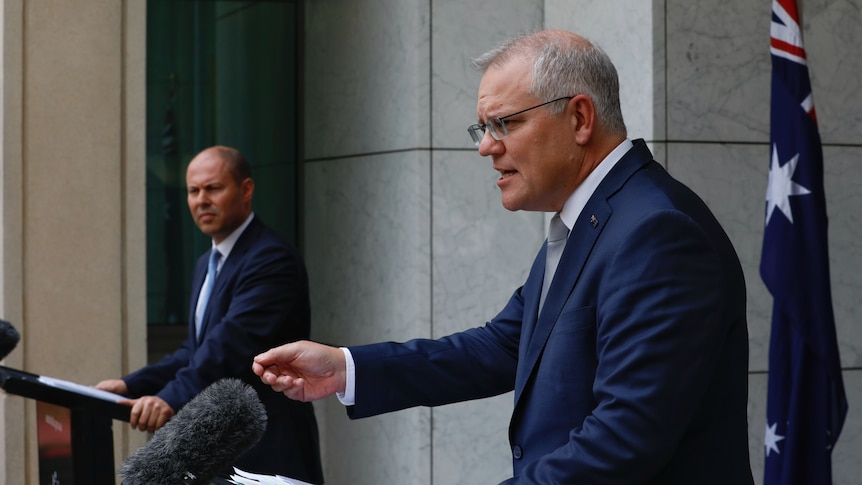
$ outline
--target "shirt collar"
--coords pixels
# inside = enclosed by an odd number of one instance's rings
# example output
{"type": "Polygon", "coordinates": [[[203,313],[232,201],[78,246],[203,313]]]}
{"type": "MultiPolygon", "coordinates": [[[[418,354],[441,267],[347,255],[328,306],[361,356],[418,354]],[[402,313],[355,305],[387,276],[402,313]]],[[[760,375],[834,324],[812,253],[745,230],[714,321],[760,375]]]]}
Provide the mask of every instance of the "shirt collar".
{"type": "Polygon", "coordinates": [[[575,190],[565,203],[560,213],[560,217],[570,232],[573,227],[577,218],[580,214],[590,198],[602,181],[611,170],[633,146],[632,140],[626,138],[599,163],[596,167],[575,190]]]}
{"type": "Polygon", "coordinates": [[[236,229],[228,236],[218,244],[213,244],[213,248],[217,249],[222,255],[219,263],[219,267],[221,266],[222,262],[226,260],[239,238],[254,217],[254,213],[252,211],[240,227],[236,229]]]}

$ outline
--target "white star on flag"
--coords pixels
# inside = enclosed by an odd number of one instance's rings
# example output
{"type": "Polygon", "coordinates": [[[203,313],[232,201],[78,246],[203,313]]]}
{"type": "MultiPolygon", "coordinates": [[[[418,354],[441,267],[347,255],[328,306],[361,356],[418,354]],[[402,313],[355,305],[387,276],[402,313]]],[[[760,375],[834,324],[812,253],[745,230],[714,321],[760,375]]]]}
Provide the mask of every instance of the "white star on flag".
{"type": "Polygon", "coordinates": [[[810,194],[810,190],[796,183],[792,179],[799,161],[799,154],[796,154],[792,159],[782,166],[779,164],[778,156],[777,145],[773,145],[771,165],[769,173],[767,193],[766,197],[767,207],[766,223],[767,226],[776,207],[783,213],[792,224],[793,219],[789,201],[789,197],[793,196],[810,194]]]}
{"type": "Polygon", "coordinates": [[[769,457],[770,450],[774,450],[776,454],[780,454],[777,444],[779,441],[784,440],[784,436],[778,435],[776,431],[777,423],[773,423],[772,425],[766,427],[765,438],[765,451],[766,457],[769,457]]]}

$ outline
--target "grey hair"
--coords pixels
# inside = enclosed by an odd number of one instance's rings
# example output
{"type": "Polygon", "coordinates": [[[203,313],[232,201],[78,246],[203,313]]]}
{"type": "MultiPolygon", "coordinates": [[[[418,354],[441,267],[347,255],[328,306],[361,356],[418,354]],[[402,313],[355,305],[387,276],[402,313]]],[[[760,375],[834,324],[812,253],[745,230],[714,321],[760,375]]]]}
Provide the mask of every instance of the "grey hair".
{"type": "MultiPolygon", "coordinates": [[[[542,100],[585,94],[591,99],[596,109],[598,121],[608,132],[625,136],[627,132],[621,110],[619,95],[619,82],[616,69],[609,57],[603,50],[585,39],[581,42],[575,42],[553,32],[544,31],[518,35],[509,39],[498,46],[476,58],[472,62],[473,67],[482,72],[493,66],[501,66],[514,59],[523,58],[533,62],[532,77],[529,90],[531,95],[542,100]]],[[[563,103],[552,103],[548,109],[551,114],[561,113],[564,108],[563,103]]]]}

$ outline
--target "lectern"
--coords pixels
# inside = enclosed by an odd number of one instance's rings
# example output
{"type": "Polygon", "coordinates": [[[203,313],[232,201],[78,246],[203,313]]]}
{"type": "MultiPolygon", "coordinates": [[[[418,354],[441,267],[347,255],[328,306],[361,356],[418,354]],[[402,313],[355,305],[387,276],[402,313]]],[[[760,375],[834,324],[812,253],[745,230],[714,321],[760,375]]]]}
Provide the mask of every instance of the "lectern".
{"type": "Polygon", "coordinates": [[[0,366],[0,386],[8,393],[36,400],[39,436],[39,484],[82,485],[114,485],[116,475],[114,467],[113,448],[112,419],[129,422],[131,407],[117,403],[115,398],[121,397],[69,382],[0,366]]]}

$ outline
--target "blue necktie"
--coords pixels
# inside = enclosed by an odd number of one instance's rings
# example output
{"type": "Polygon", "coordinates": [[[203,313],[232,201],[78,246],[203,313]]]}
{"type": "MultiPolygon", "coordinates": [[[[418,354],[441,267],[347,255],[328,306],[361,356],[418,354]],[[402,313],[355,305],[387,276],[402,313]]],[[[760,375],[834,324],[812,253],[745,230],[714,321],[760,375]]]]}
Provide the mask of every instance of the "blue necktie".
{"type": "Polygon", "coordinates": [[[546,262],[542,293],[540,297],[539,312],[542,308],[548,291],[566,243],[569,231],[557,212],[550,221],[546,257],[546,262]]]}
{"type": "Polygon", "coordinates": [[[196,335],[199,337],[208,302],[215,284],[217,274],[218,264],[221,254],[217,249],[213,248],[210,254],[208,265],[207,277],[201,291],[197,307],[196,330],[196,335]]]}

